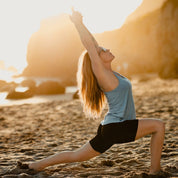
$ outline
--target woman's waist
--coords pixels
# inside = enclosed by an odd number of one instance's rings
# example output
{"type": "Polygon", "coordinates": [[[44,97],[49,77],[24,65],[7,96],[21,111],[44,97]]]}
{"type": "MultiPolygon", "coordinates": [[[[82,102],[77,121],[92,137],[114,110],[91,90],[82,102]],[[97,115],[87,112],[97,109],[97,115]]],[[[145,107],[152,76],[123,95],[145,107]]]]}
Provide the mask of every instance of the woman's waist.
{"type": "Polygon", "coordinates": [[[105,116],[104,120],[121,120],[119,121],[126,120],[130,120],[132,118],[136,118],[135,110],[132,111],[128,113],[129,112],[120,111],[114,112],[108,111],[106,115],[105,116]]]}
{"type": "Polygon", "coordinates": [[[106,122],[119,122],[123,120],[123,114],[119,113],[113,113],[109,112],[105,115],[104,120],[106,122]]]}
{"type": "Polygon", "coordinates": [[[134,113],[128,117],[126,116],[121,116],[120,114],[120,116],[116,114],[111,113],[107,113],[105,116],[105,117],[103,121],[101,121],[101,125],[105,125],[111,123],[124,122],[122,121],[128,120],[132,120],[136,119],[136,117],[134,113]]]}
{"type": "Polygon", "coordinates": [[[102,126],[103,125],[107,125],[105,124],[111,123],[122,122],[123,120],[123,118],[121,117],[108,114],[106,115],[105,116],[105,117],[103,121],[101,121],[102,126]]]}
{"type": "Polygon", "coordinates": [[[111,117],[109,116],[113,117],[117,117],[115,118],[119,117],[123,117],[124,115],[125,110],[123,108],[117,109],[119,108],[109,108],[108,112],[106,113],[105,117],[111,117]]]}

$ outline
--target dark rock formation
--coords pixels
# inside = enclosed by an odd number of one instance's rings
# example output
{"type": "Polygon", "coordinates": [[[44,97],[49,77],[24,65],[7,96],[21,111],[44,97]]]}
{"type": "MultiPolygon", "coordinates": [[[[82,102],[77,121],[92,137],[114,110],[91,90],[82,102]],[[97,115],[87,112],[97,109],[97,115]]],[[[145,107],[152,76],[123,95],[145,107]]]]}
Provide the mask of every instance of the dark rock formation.
{"type": "Polygon", "coordinates": [[[7,82],[3,80],[0,80],[0,87],[2,87],[7,84],[7,82]]]}
{"type": "Polygon", "coordinates": [[[25,79],[27,80],[22,81],[20,85],[24,87],[35,88],[36,86],[36,82],[34,80],[30,79],[25,79]]]}
{"type": "MultiPolygon", "coordinates": [[[[113,61],[115,69],[126,75],[138,74],[147,73],[159,73],[161,77],[166,78],[178,78],[178,31],[177,33],[178,25],[178,0],[166,0],[159,8],[142,15],[127,23],[123,25],[120,29],[113,31],[97,35],[99,40],[105,45],[112,46],[113,51],[116,57],[116,61],[113,61]]],[[[138,8],[142,9],[142,5],[138,8]]],[[[143,3],[147,1],[149,0],[144,0],[143,3]]]]}
{"type": "Polygon", "coordinates": [[[73,99],[79,99],[79,91],[77,90],[73,95],[73,99]]]}
{"type": "Polygon", "coordinates": [[[161,8],[163,4],[166,0],[142,0],[142,1],[141,5],[137,7],[135,11],[129,15],[126,19],[126,22],[124,23],[128,23],[137,19],[140,17],[141,17],[149,13],[149,12],[153,12],[154,10],[159,9],[161,8]]]}
{"type": "Polygon", "coordinates": [[[163,6],[161,10],[161,13],[159,26],[160,38],[159,38],[161,58],[161,64],[159,72],[159,75],[163,78],[178,78],[178,1],[176,0],[167,0],[163,6]]]}
{"type": "Polygon", "coordinates": [[[7,83],[6,81],[0,80],[0,92],[8,92],[14,90],[18,84],[14,83],[16,82],[11,82],[7,83]]]}
{"type": "Polygon", "coordinates": [[[75,28],[68,16],[69,15],[64,14],[64,15],[43,20],[40,27],[39,31],[33,34],[30,39],[28,46],[27,53],[27,57],[28,67],[24,70],[23,75],[26,76],[51,77],[59,77],[63,81],[69,84],[74,85],[76,82],[75,78],[75,74],[77,70],[78,59],[83,49],[79,37],[75,28]]]}
{"type": "Polygon", "coordinates": [[[9,92],[6,98],[9,99],[23,99],[33,97],[35,95],[42,95],[59,94],[64,94],[65,92],[65,87],[61,86],[62,85],[57,82],[51,81],[47,81],[42,83],[38,86],[36,88],[36,84],[35,81],[31,80],[32,79],[28,79],[21,82],[22,83],[18,86],[28,87],[28,89],[26,91],[22,92],[16,91],[16,86],[14,87],[9,88],[8,92],[9,92]]]}
{"type": "Polygon", "coordinates": [[[39,85],[36,89],[36,92],[35,93],[39,95],[55,94],[64,94],[65,92],[65,88],[62,86],[57,82],[51,81],[46,81],[48,82],[44,82],[39,85]]]}
{"type": "Polygon", "coordinates": [[[10,91],[7,96],[6,99],[24,99],[32,97],[34,95],[34,91],[35,90],[31,89],[26,90],[28,91],[22,92],[15,91],[15,89],[11,91],[10,91]]]}

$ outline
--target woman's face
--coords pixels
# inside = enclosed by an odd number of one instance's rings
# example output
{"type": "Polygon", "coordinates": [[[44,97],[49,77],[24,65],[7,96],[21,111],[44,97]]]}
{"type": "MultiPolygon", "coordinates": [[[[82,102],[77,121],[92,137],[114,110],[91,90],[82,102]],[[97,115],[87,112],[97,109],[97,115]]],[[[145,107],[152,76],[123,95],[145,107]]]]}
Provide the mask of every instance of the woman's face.
{"type": "Polygon", "coordinates": [[[106,63],[111,62],[114,58],[115,56],[109,51],[111,50],[102,47],[98,47],[100,48],[99,56],[101,57],[102,61],[106,63]]]}

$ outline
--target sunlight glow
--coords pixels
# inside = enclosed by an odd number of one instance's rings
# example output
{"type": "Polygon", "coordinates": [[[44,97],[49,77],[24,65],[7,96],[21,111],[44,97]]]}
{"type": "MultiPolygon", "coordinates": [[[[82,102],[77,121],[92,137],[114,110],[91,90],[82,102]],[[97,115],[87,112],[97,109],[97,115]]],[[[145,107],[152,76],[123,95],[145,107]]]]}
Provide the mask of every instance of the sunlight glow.
{"type": "Polygon", "coordinates": [[[6,68],[13,66],[21,73],[27,64],[26,59],[27,46],[30,38],[33,33],[39,30],[41,20],[52,16],[56,16],[62,13],[71,13],[71,8],[72,6],[83,14],[85,23],[92,33],[98,33],[119,28],[120,28],[127,16],[137,8],[140,4],[142,0],[133,0],[135,1],[127,0],[76,0],[24,0],[0,0],[0,21],[1,25],[0,36],[0,61],[4,61],[6,68]]]}

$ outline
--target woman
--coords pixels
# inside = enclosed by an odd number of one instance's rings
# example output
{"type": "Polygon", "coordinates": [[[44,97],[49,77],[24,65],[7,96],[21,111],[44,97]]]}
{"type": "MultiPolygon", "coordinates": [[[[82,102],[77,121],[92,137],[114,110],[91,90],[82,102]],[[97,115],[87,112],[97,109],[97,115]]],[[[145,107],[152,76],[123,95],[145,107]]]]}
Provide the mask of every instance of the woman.
{"type": "Polygon", "coordinates": [[[80,13],[73,10],[71,17],[70,17],[76,28],[80,36],[82,42],[87,51],[83,55],[80,59],[79,64],[77,78],[80,98],[83,104],[84,110],[87,115],[94,117],[100,116],[106,97],[109,106],[109,110],[99,127],[96,136],[88,142],[81,148],[75,151],[68,151],[59,153],[39,161],[30,164],[26,166],[19,164],[22,167],[27,167],[34,170],[41,170],[49,166],[62,163],[79,162],[88,160],[99,155],[104,152],[116,143],[121,143],[130,142],[152,133],[151,144],[151,165],[149,173],[154,174],[158,173],[161,169],[160,162],[161,155],[164,138],[164,125],[162,121],[154,119],[142,119],[140,120],[136,119],[133,99],[132,95],[131,84],[127,78],[117,73],[112,71],[111,64],[115,56],[109,50],[99,46],[91,34],[84,25],[82,21],[82,17],[80,13]]]}

